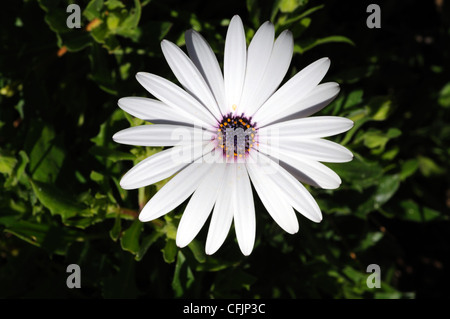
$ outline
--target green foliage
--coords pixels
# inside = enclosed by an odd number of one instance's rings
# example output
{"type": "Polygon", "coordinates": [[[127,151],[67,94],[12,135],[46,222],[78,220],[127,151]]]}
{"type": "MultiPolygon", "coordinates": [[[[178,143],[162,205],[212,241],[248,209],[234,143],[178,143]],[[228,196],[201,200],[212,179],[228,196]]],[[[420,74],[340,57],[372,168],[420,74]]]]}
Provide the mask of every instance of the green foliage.
{"type": "Polygon", "coordinates": [[[449,227],[450,86],[448,79],[450,52],[448,8],[431,1],[426,8],[414,2],[407,9],[391,4],[382,6],[383,28],[376,31],[365,27],[365,5],[334,1],[282,0],[213,1],[111,0],[76,1],[82,10],[81,28],[68,29],[66,7],[75,0],[8,1],[8,8],[0,13],[1,58],[0,65],[0,297],[153,298],[377,298],[448,297],[448,290],[442,283],[447,279],[449,227]],[[119,184],[120,178],[133,165],[163,148],[121,146],[112,141],[112,135],[120,129],[145,123],[117,108],[117,99],[127,96],[148,96],[133,77],[139,71],[151,72],[175,80],[162,56],[159,44],[164,37],[183,47],[185,30],[192,28],[202,32],[222,62],[226,25],[236,12],[240,13],[250,37],[265,20],[273,21],[278,35],[284,28],[293,31],[295,46],[290,75],[321,56],[329,56],[333,64],[325,80],[340,82],[340,95],[317,115],[345,116],[356,123],[350,131],[331,139],[349,148],[356,156],[350,163],[328,164],[344,181],[338,190],[309,189],[318,202],[324,215],[323,222],[315,224],[300,216],[300,234],[288,235],[277,226],[257,199],[257,240],[252,256],[244,257],[240,252],[232,229],[223,247],[211,257],[204,253],[207,226],[189,246],[180,250],[175,243],[177,228],[184,206],[153,222],[141,223],[137,218],[139,210],[167,181],[134,191],[124,191],[119,184]],[[70,290],[65,286],[66,266],[72,263],[80,264],[82,272],[82,290],[70,290]],[[366,266],[373,263],[381,265],[382,288],[368,288],[366,266]]]}

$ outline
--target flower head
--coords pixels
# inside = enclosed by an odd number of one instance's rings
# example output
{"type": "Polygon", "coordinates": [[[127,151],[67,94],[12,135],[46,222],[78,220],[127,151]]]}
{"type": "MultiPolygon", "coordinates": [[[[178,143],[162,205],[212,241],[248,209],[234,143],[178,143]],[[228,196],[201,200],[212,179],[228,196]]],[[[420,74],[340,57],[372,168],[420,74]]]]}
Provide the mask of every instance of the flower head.
{"type": "Polygon", "coordinates": [[[278,89],[288,70],[293,52],[293,36],[288,30],[283,32],[275,39],[274,25],[267,21],[257,31],[247,49],[243,25],[239,16],[233,16],[226,35],[223,73],[210,46],[200,34],[192,30],[186,32],[187,55],[173,43],[163,39],[161,45],[164,56],[183,89],[168,80],[150,73],[137,73],[137,79],[156,99],[129,97],[119,99],[119,105],[124,111],[154,124],[129,128],[115,134],[113,138],[116,142],[134,145],[170,147],[140,162],[122,177],[120,184],[124,189],[140,188],[173,176],[150,200],[140,212],[139,219],[144,222],[158,218],[171,211],[190,197],[178,227],[176,242],[181,248],[190,243],[200,230],[212,212],[206,243],[206,253],[211,254],[217,251],[224,242],[233,223],[240,249],[244,255],[249,255],[254,247],[256,224],[252,184],[268,212],[281,228],[292,234],[299,230],[295,210],[315,222],[320,222],[322,218],[320,208],[302,183],[328,189],[338,188],[341,182],[339,176],[320,162],[346,162],[352,159],[352,153],[340,145],[322,138],[345,132],[353,126],[353,122],[345,118],[332,116],[306,117],[320,110],[333,100],[340,91],[337,83],[320,84],[331,63],[327,57],[308,65],[278,89]]]}

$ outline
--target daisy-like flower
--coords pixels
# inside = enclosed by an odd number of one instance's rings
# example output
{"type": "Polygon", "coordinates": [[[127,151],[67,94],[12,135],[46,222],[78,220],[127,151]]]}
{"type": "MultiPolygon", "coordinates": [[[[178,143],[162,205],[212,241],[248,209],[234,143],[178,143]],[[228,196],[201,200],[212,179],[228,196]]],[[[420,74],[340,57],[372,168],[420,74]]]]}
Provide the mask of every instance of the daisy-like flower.
{"type": "Polygon", "coordinates": [[[339,176],[321,162],[346,162],[352,160],[352,153],[342,146],[322,138],[345,132],[353,126],[352,120],[334,116],[307,117],[323,108],[339,94],[338,83],[320,83],[329,68],[331,60],[323,58],[307,66],[278,89],[288,70],[293,52],[293,36],[287,29],[275,39],[274,25],[267,21],[258,29],[247,48],[244,29],[240,16],[234,16],[230,22],[226,36],[223,66],[223,73],[210,46],[200,34],[192,30],[185,33],[188,56],[176,45],[166,40],[161,43],[163,53],[172,71],[183,88],[157,75],[140,72],[136,77],[140,84],[157,99],[126,97],[119,100],[119,106],[129,114],[154,124],[128,128],[113,135],[115,142],[132,145],[169,147],[139,163],[124,175],[120,182],[122,189],[134,189],[146,186],[173,176],[149,201],[140,212],[139,219],[144,222],[159,218],[183,203],[190,197],[177,229],[176,243],[180,248],[188,245],[199,232],[212,212],[206,243],[206,254],[212,254],[218,250],[225,240],[233,223],[239,247],[244,255],[250,255],[255,242],[256,220],[252,184],[267,211],[279,226],[292,235],[300,230],[295,210],[314,222],[320,222],[322,218],[320,208],[303,183],[326,189],[336,189],[341,183],[339,176]]]}

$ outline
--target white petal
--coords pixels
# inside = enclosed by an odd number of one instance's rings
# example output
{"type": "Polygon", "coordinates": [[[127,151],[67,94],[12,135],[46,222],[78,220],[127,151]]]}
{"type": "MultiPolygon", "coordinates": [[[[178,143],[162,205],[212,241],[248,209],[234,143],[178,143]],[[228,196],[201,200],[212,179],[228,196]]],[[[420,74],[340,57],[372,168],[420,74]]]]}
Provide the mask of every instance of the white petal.
{"type": "Polygon", "coordinates": [[[287,137],[294,138],[301,138],[326,137],[336,135],[347,131],[353,127],[354,122],[344,117],[330,116],[315,116],[317,117],[312,117],[292,120],[266,126],[259,129],[257,134],[260,136],[265,136],[280,137],[280,139],[287,137]]]}
{"type": "Polygon", "coordinates": [[[218,194],[221,189],[221,181],[222,181],[225,169],[225,164],[212,164],[213,167],[203,179],[191,198],[188,203],[180,221],[177,232],[176,241],[177,246],[184,247],[190,243],[195,237],[203,226],[207,219],[214,205],[218,194]]]}
{"type": "Polygon", "coordinates": [[[192,127],[175,125],[161,124],[155,124],[153,125],[144,125],[128,128],[120,131],[113,135],[113,139],[115,142],[123,144],[145,146],[172,146],[189,144],[195,142],[199,142],[211,140],[214,136],[211,132],[192,127]]]}
{"type": "Polygon", "coordinates": [[[279,164],[286,169],[299,180],[307,184],[327,189],[335,189],[339,187],[342,181],[338,175],[332,170],[323,164],[319,162],[298,157],[297,153],[293,152],[289,150],[273,148],[268,148],[260,151],[265,154],[268,155],[277,162],[279,159],[279,164]]]}
{"type": "Polygon", "coordinates": [[[184,115],[178,111],[172,108],[168,105],[158,100],[141,97],[126,97],[119,99],[118,104],[121,109],[135,117],[154,123],[177,123],[190,124],[194,123],[194,119],[189,115],[184,115]]]}
{"type": "Polygon", "coordinates": [[[229,199],[233,198],[235,189],[235,180],[234,176],[235,164],[225,164],[225,174],[223,178],[223,183],[221,183],[221,188],[216,201],[212,215],[207,237],[205,250],[208,255],[214,254],[221,246],[225,240],[229,232],[233,218],[233,202],[229,199]]]}
{"type": "Polygon", "coordinates": [[[121,179],[120,184],[123,189],[134,189],[146,186],[157,182],[169,177],[174,174],[185,166],[199,158],[208,150],[206,143],[193,143],[188,145],[176,146],[169,149],[161,151],[141,161],[127,172],[121,179]]]}
{"type": "Polygon", "coordinates": [[[224,81],[227,111],[231,112],[234,105],[238,106],[240,101],[245,77],[247,53],[246,46],[246,41],[244,29],[242,22],[239,16],[235,15],[231,20],[228,28],[225,42],[224,59],[224,81]]]}
{"type": "Polygon", "coordinates": [[[351,161],[353,158],[353,154],[346,148],[334,142],[317,138],[286,138],[276,138],[275,141],[271,138],[263,141],[264,137],[259,140],[259,150],[265,153],[269,152],[268,149],[273,148],[290,151],[297,154],[297,157],[323,162],[342,163],[351,161]]]}
{"type": "Polygon", "coordinates": [[[299,72],[287,82],[270,97],[259,109],[255,114],[253,118],[257,123],[266,121],[276,114],[279,113],[297,103],[316,87],[323,78],[328,70],[330,65],[330,60],[327,58],[322,58],[311,64],[299,72]]]}
{"type": "MultiPolygon", "coordinates": [[[[282,167],[273,161],[273,160],[259,152],[254,152],[255,155],[261,170],[265,169],[267,177],[278,186],[288,203],[300,213],[309,219],[315,222],[320,222],[322,219],[322,215],[319,207],[312,195],[308,191],[298,180],[282,167]]],[[[296,227],[290,229],[293,231],[296,229],[298,230],[298,225],[292,225],[296,227]]],[[[293,216],[289,217],[293,222],[293,216]]],[[[289,218],[286,216],[287,220],[286,223],[288,223],[289,218]]],[[[274,206],[278,208],[278,205],[274,206]]]]}
{"type": "Polygon", "coordinates": [[[333,101],[335,97],[339,94],[340,89],[338,84],[333,82],[326,83],[320,84],[313,89],[306,97],[290,107],[268,118],[264,121],[260,121],[258,125],[263,126],[276,122],[286,121],[299,118],[304,118],[309,116],[319,111],[333,101]]]}
{"type": "Polygon", "coordinates": [[[255,100],[255,95],[258,91],[259,85],[269,61],[274,43],[274,33],[275,33],[273,24],[269,22],[265,22],[256,32],[248,48],[247,62],[245,80],[242,93],[242,97],[238,109],[241,112],[248,114],[247,109],[252,110],[256,108],[252,105],[255,100]]]}
{"type": "Polygon", "coordinates": [[[193,30],[190,30],[185,33],[185,40],[189,56],[204,78],[214,95],[222,114],[227,111],[226,106],[224,84],[224,80],[220,66],[214,53],[210,46],[202,36],[197,32],[193,30]]]}
{"type": "Polygon", "coordinates": [[[250,181],[245,164],[241,163],[235,163],[235,188],[233,204],[234,202],[234,222],[236,235],[240,249],[245,256],[249,256],[254,246],[256,231],[255,209],[250,181]]]}
{"type": "Polygon", "coordinates": [[[166,183],[149,201],[144,207],[140,213],[139,220],[143,222],[153,220],[162,216],[171,211],[185,201],[195,190],[212,167],[211,165],[201,163],[193,163],[186,167],[166,183]]]}
{"type": "Polygon", "coordinates": [[[212,93],[200,72],[194,64],[184,52],[177,46],[173,43],[167,40],[163,40],[161,44],[162,51],[171,69],[181,84],[190,94],[194,96],[214,115],[216,119],[220,119],[221,117],[220,111],[212,93]]]}
{"type": "Polygon", "coordinates": [[[289,68],[292,59],[294,43],[292,33],[285,29],[278,37],[274,43],[269,62],[268,63],[263,76],[258,85],[257,91],[254,95],[253,103],[245,109],[247,115],[252,116],[261,106],[276,90],[284,78],[289,68]]]}
{"type": "Polygon", "coordinates": [[[288,202],[283,192],[279,187],[269,176],[263,166],[258,163],[248,163],[247,166],[251,180],[263,204],[274,221],[285,231],[291,234],[298,232],[299,226],[295,213],[292,207],[288,202]]]}
{"type": "Polygon", "coordinates": [[[139,72],[136,76],[137,79],[142,86],[158,99],[167,104],[184,115],[194,118],[202,127],[209,128],[215,125],[216,121],[213,115],[199,102],[196,99],[176,85],[169,81],[159,76],[152,74],[143,72],[139,72]]]}

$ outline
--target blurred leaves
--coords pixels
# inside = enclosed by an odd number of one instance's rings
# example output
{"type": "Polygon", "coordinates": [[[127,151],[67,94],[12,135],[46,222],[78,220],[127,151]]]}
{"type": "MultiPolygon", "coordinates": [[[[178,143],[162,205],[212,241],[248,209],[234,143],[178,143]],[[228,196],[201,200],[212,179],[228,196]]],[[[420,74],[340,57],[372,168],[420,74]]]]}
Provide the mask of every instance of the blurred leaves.
{"type": "Polygon", "coordinates": [[[439,96],[438,101],[439,105],[445,108],[449,108],[450,106],[450,82],[443,87],[439,93],[439,96]]]}
{"type": "Polygon", "coordinates": [[[334,36],[329,36],[324,38],[318,39],[313,40],[303,41],[298,44],[294,45],[294,52],[302,54],[309,50],[310,50],[319,45],[321,45],[329,43],[346,43],[352,45],[354,45],[353,41],[344,36],[336,35],[334,36]]]}
{"type": "Polygon", "coordinates": [[[139,239],[142,231],[142,224],[139,220],[135,220],[129,228],[122,233],[121,239],[121,243],[122,249],[123,249],[130,252],[134,254],[138,253],[140,249],[139,239]]]}

